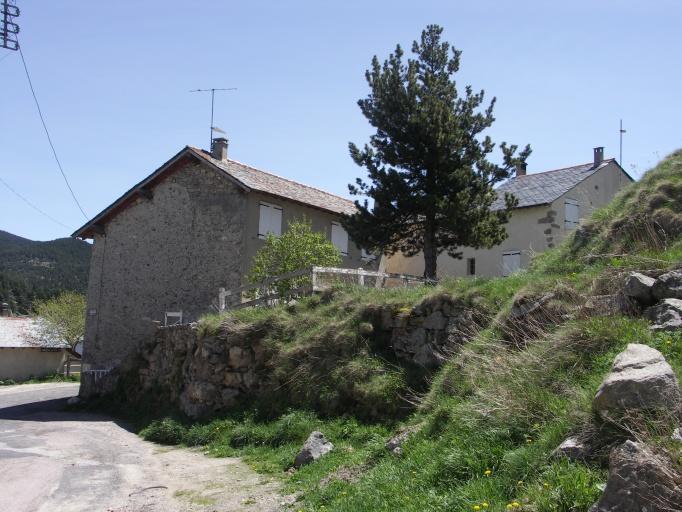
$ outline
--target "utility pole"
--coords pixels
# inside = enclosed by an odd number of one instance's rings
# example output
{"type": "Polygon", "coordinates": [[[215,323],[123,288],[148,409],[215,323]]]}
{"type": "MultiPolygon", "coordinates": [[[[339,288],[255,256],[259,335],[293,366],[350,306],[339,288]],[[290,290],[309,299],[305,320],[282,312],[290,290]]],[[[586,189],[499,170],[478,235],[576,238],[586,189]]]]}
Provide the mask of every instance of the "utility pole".
{"type": "Polygon", "coordinates": [[[0,48],[17,51],[19,47],[17,36],[20,30],[19,26],[12,19],[20,16],[20,9],[14,5],[9,3],[9,0],[1,0],[0,5],[0,15],[1,19],[0,30],[0,48]]]}
{"type": "Polygon", "coordinates": [[[621,118],[620,123],[620,131],[619,129],[620,142],[619,164],[623,167],[622,153],[623,143],[623,134],[627,132],[626,131],[623,127],[623,122],[621,118]]]}
{"type": "Polygon", "coordinates": [[[213,131],[222,131],[214,126],[214,101],[215,91],[230,91],[237,90],[237,88],[211,88],[209,89],[199,89],[188,91],[191,92],[211,92],[211,109],[210,132],[210,136],[208,149],[211,150],[213,138],[213,131]]]}

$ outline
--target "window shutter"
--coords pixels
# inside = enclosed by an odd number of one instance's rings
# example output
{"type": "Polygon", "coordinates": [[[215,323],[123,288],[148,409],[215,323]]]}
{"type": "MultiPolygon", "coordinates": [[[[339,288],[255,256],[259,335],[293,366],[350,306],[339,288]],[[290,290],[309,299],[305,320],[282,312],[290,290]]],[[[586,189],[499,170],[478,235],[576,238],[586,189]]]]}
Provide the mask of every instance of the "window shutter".
{"type": "Polygon", "coordinates": [[[271,208],[271,218],[270,231],[276,236],[280,236],[282,232],[282,208],[274,205],[271,208]]]}
{"type": "Polygon", "coordinates": [[[348,254],[348,234],[339,223],[332,222],[331,229],[331,237],[333,245],[340,251],[342,255],[347,256],[348,254]]]}
{"type": "Polygon", "coordinates": [[[502,262],[502,276],[508,276],[515,272],[519,270],[521,266],[521,255],[520,251],[508,251],[503,253],[502,262]]]}
{"type": "Polygon", "coordinates": [[[565,229],[569,230],[573,229],[577,227],[579,223],[579,206],[577,200],[567,199],[565,201],[565,229]]]}
{"type": "Polygon", "coordinates": [[[271,233],[276,236],[281,236],[282,214],[282,209],[281,207],[261,202],[259,212],[259,220],[258,237],[262,239],[266,237],[267,233],[271,233]]]}
{"type": "Polygon", "coordinates": [[[271,207],[264,203],[260,203],[259,216],[258,238],[264,238],[267,233],[269,229],[269,225],[270,213],[271,207]]]}

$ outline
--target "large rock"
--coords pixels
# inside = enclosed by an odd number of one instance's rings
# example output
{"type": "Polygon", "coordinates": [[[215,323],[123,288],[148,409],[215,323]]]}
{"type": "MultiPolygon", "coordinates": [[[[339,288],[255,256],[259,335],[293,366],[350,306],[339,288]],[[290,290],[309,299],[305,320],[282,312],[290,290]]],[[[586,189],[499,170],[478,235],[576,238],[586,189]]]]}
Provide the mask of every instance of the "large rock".
{"type": "Polygon", "coordinates": [[[681,399],[680,388],[674,372],[661,353],[650,347],[640,344],[629,344],[625,351],[619,354],[614,361],[611,373],[606,377],[599,388],[593,401],[593,408],[604,417],[619,416],[629,410],[638,410],[663,407],[673,410],[679,407],[681,399]]]}
{"type": "Polygon", "coordinates": [[[591,451],[586,441],[576,436],[570,436],[559,445],[553,452],[553,457],[562,458],[562,457],[577,461],[587,461],[591,456],[591,451]]]}
{"type": "Polygon", "coordinates": [[[605,489],[598,502],[591,508],[589,512],[663,512],[678,511],[682,509],[682,478],[667,458],[655,453],[643,443],[628,441],[612,450],[610,456],[609,475],[605,489]]]}
{"type": "Polygon", "coordinates": [[[644,306],[652,305],[655,301],[652,290],[656,279],[652,278],[637,272],[633,272],[627,278],[624,285],[623,292],[625,295],[634,299],[644,306]]]}
{"type": "Polygon", "coordinates": [[[652,290],[654,297],[659,300],[669,298],[682,299],[682,271],[671,271],[658,277],[653,285],[652,290]]]}
{"type": "Polygon", "coordinates": [[[654,306],[647,308],[644,314],[653,324],[650,329],[657,331],[663,331],[674,330],[682,328],[682,300],[674,298],[669,298],[663,300],[654,306]]]}
{"type": "Polygon", "coordinates": [[[325,439],[323,433],[314,430],[304,444],[302,449],[297,455],[294,462],[294,467],[299,468],[302,466],[313,462],[329,452],[334,448],[333,444],[325,439]]]}

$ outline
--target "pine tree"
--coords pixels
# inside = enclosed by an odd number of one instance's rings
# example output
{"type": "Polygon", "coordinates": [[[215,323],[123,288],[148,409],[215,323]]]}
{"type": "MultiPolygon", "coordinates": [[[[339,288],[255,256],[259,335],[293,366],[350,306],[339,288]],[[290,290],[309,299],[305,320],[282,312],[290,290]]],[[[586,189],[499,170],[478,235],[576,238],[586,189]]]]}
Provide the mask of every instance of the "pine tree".
{"type": "Polygon", "coordinates": [[[501,243],[507,236],[504,227],[518,201],[513,196],[505,195],[503,209],[490,210],[496,198],[495,184],[512,176],[517,165],[524,164],[531,152],[530,145],[518,152],[518,146],[501,143],[502,165],[487,160],[495,145],[490,137],[480,135],[494,123],[493,110],[495,98],[483,109],[484,91],[474,93],[471,86],[466,87],[463,96],[458,93],[454,76],[459,69],[461,52],[441,40],[442,27],[430,24],[422,33],[420,42],[413,42],[412,52],[417,57],[403,62],[403,51],[399,45],[382,66],[375,55],[366,76],[371,94],[357,102],[363,114],[376,131],[362,150],[351,142],[348,147],[355,164],[367,168],[370,184],[359,179],[349,187],[351,194],[374,199],[371,209],[367,200],[356,201],[357,213],[343,219],[344,226],[356,243],[369,250],[380,250],[389,255],[399,251],[409,257],[423,252],[425,263],[425,277],[435,279],[438,255],[445,251],[452,257],[461,258],[461,247],[489,248],[501,243]]]}

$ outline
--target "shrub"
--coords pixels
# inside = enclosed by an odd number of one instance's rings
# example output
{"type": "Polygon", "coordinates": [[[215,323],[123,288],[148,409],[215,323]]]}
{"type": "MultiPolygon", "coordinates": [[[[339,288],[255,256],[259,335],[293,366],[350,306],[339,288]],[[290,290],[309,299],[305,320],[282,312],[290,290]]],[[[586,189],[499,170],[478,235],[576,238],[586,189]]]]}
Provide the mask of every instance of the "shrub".
{"type": "Polygon", "coordinates": [[[182,443],[187,430],[184,426],[177,421],[169,417],[159,420],[155,420],[139,433],[145,440],[168,445],[176,445],[182,443]]]}

